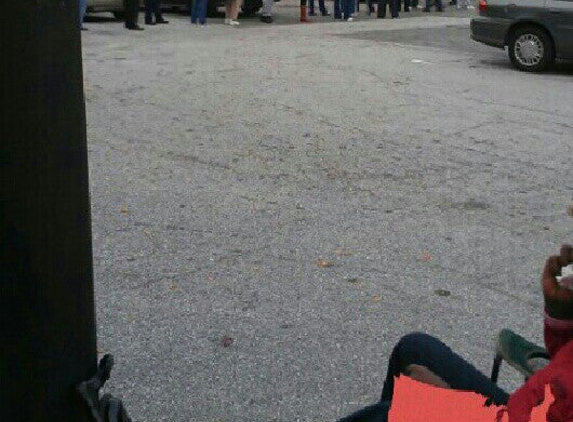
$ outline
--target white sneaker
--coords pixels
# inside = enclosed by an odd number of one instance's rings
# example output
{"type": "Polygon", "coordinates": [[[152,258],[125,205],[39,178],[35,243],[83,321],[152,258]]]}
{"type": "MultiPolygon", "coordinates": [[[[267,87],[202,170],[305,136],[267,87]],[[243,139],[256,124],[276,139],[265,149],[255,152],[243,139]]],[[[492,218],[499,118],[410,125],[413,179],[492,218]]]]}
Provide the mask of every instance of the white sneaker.
{"type": "Polygon", "coordinates": [[[351,17],[350,16],[347,20],[347,22],[352,22],[354,19],[351,17]]]}
{"type": "Polygon", "coordinates": [[[225,19],[224,22],[225,25],[230,25],[230,21],[232,20],[229,19],[225,19]]]}
{"type": "Polygon", "coordinates": [[[234,20],[230,20],[230,23],[228,23],[232,26],[239,26],[240,24],[239,22],[234,20]]]}

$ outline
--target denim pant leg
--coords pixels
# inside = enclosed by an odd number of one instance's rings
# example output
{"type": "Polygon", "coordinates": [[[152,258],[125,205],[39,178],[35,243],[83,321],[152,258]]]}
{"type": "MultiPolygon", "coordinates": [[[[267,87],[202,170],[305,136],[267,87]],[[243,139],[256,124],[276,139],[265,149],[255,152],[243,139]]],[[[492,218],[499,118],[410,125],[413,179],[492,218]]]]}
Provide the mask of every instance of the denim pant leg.
{"type": "Polygon", "coordinates": [[[198,17],[201,24],[205,24],[206,23],[206,19],[208,6],[208,0],[199,0],[199,4],[200,4],[198,17]]]}
{"type": "Polygon", "coordinates": [[[337,19],[341,18],[342,13],[341,8],[341,0],[334,0],[334,6],[333,4],[334,12],[334,18],[337,19]]]}
{"type": "Polygon", "coordinates": [[[81,27],[83,23],[85,17],[87,6],[87,0],[79,0],[79,26],[81,27]]]}
{"type": "Polygon", "coordinates": [[[384,18],[386,14],[386,10],[388,2],[388,0],[378,0],[378,4],[377,17],[382,18],[384,18]]]}
{"type": "Polygon", "coordinates": [[[152,19],[152,18],[154,11],[154,0],[146,0],[144,1],[145,15],[145,19],[148,20],[152,19]]]}
{"type": "Polygon", "coordinates": [[[156,19],[157,20],[161,20],[162,18],[161,4],[161,0],[154,0],[154,12],[156,19]]]}
{"type": "Polygon", "coordinates": [[[343,7],[344,13],[344,19],[347,19],[351,17],[352,13],[354,13],[355,1],[356,0],[343,0],[344,8],[343,7]]]}
{"type": "Polygon", "coordinates": [[[391,16],[394,17],[398,17],[401,10],[401,1],[399,0],[391,0],[390,2],[390,6],[391,16]]]}
{"type": "Polygon", "coordinates": [[[318,0],[319,8],[320,11],[322,12],[326,12],[325,0],[318,0]]]}
{"type": "Polygon", "coordinates": [[[435,0],[435,2],[436,10],[440,10],[444,8],[443,7],[442,0],[435,0]]]}
{"type": "Polygon", "coordinates": [[[386,380],[383,387],[381,401],[391,401],[394,387],[394,376],[404,373],[405,368],[411,364],[417,364],[425,367],[440,377],[455,390],[473,391],[491,399],[495,405],[506,405],[509,395],[483,374],[439,340],[429,335],[422,333],[412,333],[403,337],[393,349],[389,362],[386,380]]]}

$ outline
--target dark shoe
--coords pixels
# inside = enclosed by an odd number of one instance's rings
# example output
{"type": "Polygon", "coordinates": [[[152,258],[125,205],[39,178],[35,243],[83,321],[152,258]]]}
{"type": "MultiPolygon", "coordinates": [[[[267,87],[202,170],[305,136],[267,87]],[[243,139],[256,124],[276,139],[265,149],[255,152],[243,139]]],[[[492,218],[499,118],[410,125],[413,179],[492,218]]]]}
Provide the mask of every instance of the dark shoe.
{"type": "Polygon", "coordinates": [[[334,15],[334,19],[342,19],[342,15],[334,15]]]}
{"type": "Polygon", "coordinates": [[[317,14],[313,11],[311,11],[307,14],[310,16],[316,16],[317,14]]]}
{"type": "Polygon", "coordinates": [[[322,16],[329,16],[331,15],[329,11],[327,10],[322,10],[321,13],[322,16]]]}
{"type": "Polygon", "coordinates": [[[268,23],[269,24],[274,22],[274,18],[271,16],[261,16],[260,20],[264,23],[268,23]]]}
{"type": "Polygon", "coordinates": [[[129,30],[143,30],[145,29],[136,24],[132,24],[134,25],[126,25],[126,28],[129,30]]]}
{"type": "Polygon", "coordinates": [[[438,12],[444,12],[443,8],[441,8],[439,9],[435,10],[438,12]]]}
{"type": "Polygon", "coordinates": [[[154,25],[154,23],[152,17],[150,17],[146,16],[144,20],[144,23],[147,25],[154,25]]]}
{"type": "Polygon", "coordinates": [[[156,25],[156,23],[152,21],[149,21],[144,24],[152,26],[156,25]]]}
{"type": "Polygon", "coordinates": [[[428,13],[430,12],[430,9],[429,8],[425,8],[424,7],[423,12],[428,13]]]}
{"type": "Polygon", "coordinates": [[[377,18],[384,19],[385,17],[385,15],[377,15],[377,18]]]}
{"type": "Polygon", "coordinates": [[[410,12],[410,8],[406,8],[405,7],[404,12],[410,12]]]}
{"type": "Polygon", "coordinates": [[[157,19],[156,22],[158,24],[167,24],[170,22],[162,18],[161,19],[157,19]]]}

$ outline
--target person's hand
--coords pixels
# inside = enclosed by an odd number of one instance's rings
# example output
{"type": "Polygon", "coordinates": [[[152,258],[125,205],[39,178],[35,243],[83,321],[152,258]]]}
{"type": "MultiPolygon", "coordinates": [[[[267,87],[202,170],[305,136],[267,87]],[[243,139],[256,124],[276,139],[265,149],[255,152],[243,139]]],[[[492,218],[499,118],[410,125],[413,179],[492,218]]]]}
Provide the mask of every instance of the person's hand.
{"type": "Polygon", "coordinates": [[[559,285],[557,281],[556,277],[560,275],[562,268],[573,263],[573,246],[566,244],[561,246],[559,255],[550,256],[546,261],[542,276],[542,285],[546,311],[552,317],[560,319],[573,319],[573,291],[568,288],[559,285]]]}

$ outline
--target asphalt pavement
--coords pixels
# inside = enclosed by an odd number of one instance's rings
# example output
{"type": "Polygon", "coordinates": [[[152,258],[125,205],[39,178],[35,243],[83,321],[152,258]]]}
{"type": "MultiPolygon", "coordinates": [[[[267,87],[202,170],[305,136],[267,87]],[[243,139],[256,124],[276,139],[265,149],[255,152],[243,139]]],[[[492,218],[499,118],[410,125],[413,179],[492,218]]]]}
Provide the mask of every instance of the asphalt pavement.
{"type": "MultiPolygon", "coordinates": [[[[413,12],[392,20],[367,17],[364,6],[354,23],[317,16],[312,24],[298,24],[298,4],[290,0],[275,4],[276,24],[262,24],[257,17],[242,19],[239,29],[222,25],[222,18],[209,18],[207,28],[192,27],[186,15],[166,15],[171,23],[131,32],[107,15],[89,19],[82,34],[93,220],[95,282],[99,352],[115,355],[116,365],[105,390],[123,398],[134,422],[235,421],[332,421],[378,400],[391,347],[402,335],[415,330],[436,335],[486,374],[491,371],[494,332],[506,326],[542,344],[542,301],[538,279],[546,256],[557,251],[561,242],[573,242],[573,220],[565,212],[573,197],[571,166],[573,67],[564,63],[543,74],[527,74],[513,70],[504,52],[469,40],[469,12],[448,9],[444,14],[413,12]]],[[[500,384],[510,392],[521,384],[521,376],[502,366],[500,384]]]]}

